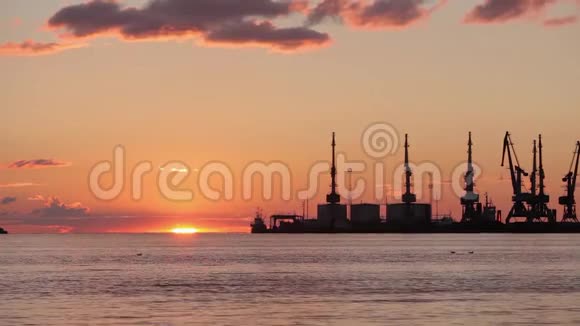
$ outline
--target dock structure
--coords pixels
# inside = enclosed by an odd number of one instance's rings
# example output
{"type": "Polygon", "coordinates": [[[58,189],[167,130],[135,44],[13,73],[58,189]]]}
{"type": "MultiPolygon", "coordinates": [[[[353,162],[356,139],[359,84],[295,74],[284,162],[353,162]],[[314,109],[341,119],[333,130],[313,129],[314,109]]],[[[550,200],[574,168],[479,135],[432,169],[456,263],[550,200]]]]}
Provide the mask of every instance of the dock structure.
{"type": "Polygon", "coordinates": [[[417,203],[417,197],[413,190],[413,170],[410,162],[409,137],[405,134],[404,153],[404,191],[401,195],[400,202],[386,204],[386,221],[380,218],[381,205],[365,203],[350,204],[350,218],[347,214],[347,205],[341,203],[341,197],[338,192],[336,156],[336,134],[332,133],[331,151],[332,156],[330,192],[326,196],[326,203],[317,206],[318,216],[314,219],[296,215],[272,215],[267,226],[260,210],[252,224],[252,233],[476,233],[480,232],[499,233],[505,232],[516,233],[580,233],[580,226],[576,212],[575,190],[580,160],[580,141],[577,141],[569,171],[563,179],[566,184],[566,195],[559,197],[559,204],[565,208],[561,221],[557,224],[556,211],[548,207],[550,198],[545,189],[545,174],[543,162],[543,140],[541,134],[533,143],[532,151],[533,165],[531,173],[526,172],[521,165],[515,150],[510,133],[506,132],[503,142],[503,152],[501,166],[508,166],[513,194],[511,199],[513,203],[505,221],[502,221],[501,213],[492,202],[486,192],[484,205],[480,201],[480,197],[475,188],[475,164],[473,158],[473,146],[472,133],[469,132],[467,144],[467,165],[464,177],[464,193],[460,199],[462,210],[461,221],[455,221],[451,216],[441,219],[433,219],[431,204],[417,203]],[[524,185],[524,178],[529,178],[531,186],[528,190],[524,185]]]}

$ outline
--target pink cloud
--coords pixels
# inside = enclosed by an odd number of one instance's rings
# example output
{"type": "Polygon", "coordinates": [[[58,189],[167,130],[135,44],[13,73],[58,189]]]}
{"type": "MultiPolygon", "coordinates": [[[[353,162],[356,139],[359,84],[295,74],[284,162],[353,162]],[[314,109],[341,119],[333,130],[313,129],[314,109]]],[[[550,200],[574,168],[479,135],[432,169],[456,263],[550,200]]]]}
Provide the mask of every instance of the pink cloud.
{"type": "Polygon", "coordinates": [[[547,19],[544,22],[544,26],[549,27],[556,27],[573,24],[577,22],[578,20],[578,16],[574,16],[570,15],[572,16],[559,17],[547,19]]]}
{"type": "Polygon", "coordinates": [[[14,28],[17,27],[21,26],[22,24],[22,20],[20,18],[16,17],[14,18],[10,21],[10,26],[14,28]]]}
{"type": "Polygon", "coordinates": [[[78,48],[85,46],[82,44],[77,44],[69,43],[67,44],[52,42],[45,43],[41,42],[36,42],[31,40],[27,40],[19,43],[11,42],[4,43],[0,44],[0,55],[9,56],[34,56],[45,55],[60,52],[69,49],[78,48]]]}
{"type": "Polygon", "coordinates": [[[27,182],[20,182],[18,183],[14,183],[0,184],[0,188],[16,188],[25,187],[36,186],[40,186],[40,184],[33,183],[27,182]]]}
{"type": "Polygon", "coordinates": [[[50,159],[37,159],[33,160],[22,160],[16,161],[8,165],[8,168],[18,169],[23,168],[38,168],[61,167],[66,167],[71,165],[71,163],[67,162],[50,159]]]}

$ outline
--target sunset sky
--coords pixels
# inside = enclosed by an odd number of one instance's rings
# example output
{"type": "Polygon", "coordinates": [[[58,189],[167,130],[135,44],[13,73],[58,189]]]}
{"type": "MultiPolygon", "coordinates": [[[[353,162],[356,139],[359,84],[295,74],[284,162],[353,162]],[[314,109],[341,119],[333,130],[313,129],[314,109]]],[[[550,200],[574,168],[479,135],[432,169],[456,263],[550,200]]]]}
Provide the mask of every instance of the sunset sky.
{"type": "MultiPolygon", "coordinates": [[[[330,160],[330,135],[337,132],[337,149],[350,160],[366,162],[369,172],[352,175],[372,182],[371,167],[378,161],[364,153],[360,137],[368,126],[381,121],[392,125],[402,137],[409,133],[412,162],[434,162],[443,172],[443,195],[439,210],[460,218],[459,200],[447,184],[455,167],[466,160],[467,132],[474,132],[474,159],[484,172],[477,182],[478,193],[488,192],[502,211],[508,213],[511,194],[508,171],[500,166],[503,135],[510,130],[523,168],[531,169],[532,140],[542,133],[548,190],[552,198],[551,206],[561,211],[556,198],[564,193],[561,179],[567,172],[579,132],[580,110],[580,0],[368,0],[283,1],[265,0],[158,0],[148,1],[4,0],[0,2],[0,104],[3,116],[0,132],[0,226],[14,233],[106,232],[159,232],[178,227],[194,227],[206,232],[249,231],[249,223],[258,205],[267,213],[302,211],[302,202],[296,198],[286,201],[276,189],[272,200],[243,200],[241,193],[242,170],[253,161],[282,162],[291,169],[293,191],[307,186],[309,168],[317,162],[330,160]],[[116,145],[122,145],[127,153],[125,186],[119,198],[108,201],[97,199],[89,189],[89,171],[99,162],[111,159],[116,145]],[[198,173],[207,162],[222,162],[234,172],[234,199],[214,201],[203,197],[198,188],[198,173]],[[170,161],[187,162],[189,175],[179,187],[193,190],[194,200],[180,202],[162,197],[156,185],[161,166],[170,161]],[[149,160],[155,168],[144,177],[142,200],[132,200],[130,175],[134,165],[149,160]]],[[[404,160],[401,150],[385,159],[385,184],[368,186],[368,191],[356,201],[374,202],[372,191],[377,186],[392,185],[393,170],[404,160]]],[[[322,175],[318,194],[309,203],[310,216],[328,191],[329,175],[322,175]]],[[[220,178],[212,178],[212,184],[219,188],[220,178]]],[[[103,179],[103,185],[113,182],[109,176],[103,179]]]]}

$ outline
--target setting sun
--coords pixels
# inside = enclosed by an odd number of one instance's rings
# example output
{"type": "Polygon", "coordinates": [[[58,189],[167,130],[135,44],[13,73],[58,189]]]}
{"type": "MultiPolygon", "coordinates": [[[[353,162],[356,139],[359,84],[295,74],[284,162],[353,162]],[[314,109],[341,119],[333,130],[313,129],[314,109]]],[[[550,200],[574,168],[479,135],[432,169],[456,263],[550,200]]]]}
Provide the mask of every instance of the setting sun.
{"type": "Polygon", "coordinates": [[[195,228],[183,228],[179,227],[181,228],[175,228],[171,230],[172,233],[177,234],[194,234],[198,232],[199,231],[195,228]]]}

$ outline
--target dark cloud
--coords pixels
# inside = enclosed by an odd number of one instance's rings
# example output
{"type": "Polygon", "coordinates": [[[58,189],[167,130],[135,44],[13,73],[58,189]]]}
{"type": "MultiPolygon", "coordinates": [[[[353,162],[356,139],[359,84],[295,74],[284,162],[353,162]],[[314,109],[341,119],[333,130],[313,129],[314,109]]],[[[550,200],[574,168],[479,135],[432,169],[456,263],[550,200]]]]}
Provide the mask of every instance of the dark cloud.
{"type": "MultiPolygon", "coordinates": [[[[328,45],[332,42],[330,36],[312,28],[327,18],[332,18],[352,27],[374,29],[402,29],[428,19],[432,13],[442,7],[449,0],[158,0],[150,0],[140,6],[127,6],[116,0],[89,0],[83,3],[65,6],[52,15],[47,22],[47,27],[57,31],[62,42],[44,42],[26,41],[19,43],[12,42],[0,44],[0,55],[38,55],[49,54],[73,48],[86,46],[82,39],[102,36],[119,38],[123,40],[143,40],[147,41],[185,38],[198,40],[201,45],[213,45],[235,47],[263,47],[288,52],[328,45]],[[294,15],[307,15],[306,22],[303,26],[278,26],[279,18],[286,19],[294,15]],[[312,2],[317,4],[310,8],[312,2]]],[[[464,18],[464,23],[500,23],[530,16],[546,26],[560,26],[575,23],[577,16],[569,16],[548,19],[541,17],[546,9],[556,3],[575,3],[580,6],[580,0],[481,0],[464,18]]]]}
{"type": "Polygon", "coordinates": [[[326,35],[307,28],[300,27],[290,28],[278,29],[269,22],[263,22],[259,23],[253,22],[248,22],[233,26],[229,26],[210,32],[206,37],[206,41],[213,43],[236,44],[248,44],[263,45],[276,44],[276,48],[283,51],[289,51],[310,45],[317,46],[325,43],[329,40],[326,35]]]}
{"type": "Polygon", "coordinates": [[[557,0],[485,0],[485,2],[475,7],[465,18],[465,22],[470,23],[500,23],[524,17],[541,12],[548,7],[548,6],[557,2],[557,0]]]}
{"type": "Polygon", "coordinates": [[[76,217],[87,216],[90,210],[89,208],[83,206],[79,203],[74,203],[70,204],[62,203],[57,197],[51,197],[45,202],[45,206],[43,208],[35,210],[33,213],[45,217],[76,217]]]}
{"type": "Polygon", "coordinates": [[[20,56],[25,55],[33,56],[50,54],[74,48],[82,47],[82,44],[62,43],[55,43],[57,42],[48,43],[36,42],[29,40],[23,42],[17,43],[12,42],[4,43],[0,44],[0,55],[9,55],[20,56]]]}
{"type": "Polygon", "coordinates": [[[18,199],[15,197],[2,197],[4,198],[0,198],[0,204],[3,205],[7,205],[15,202],[18,199]]]}
{"type": "Polygon", "coordinates": [[[440,0],[435,2],[426,0],[376,0],[369,2],[350,0],[322,0],[310,13],[307,20],[310,25],[319,23],[327,17],[336,18],[351,26],[357,27],[380,28],[399,28],[411,25],[427,17],[435,10],[445,3],[445,0],[440,0]]]}
{"type": "Polygon", "coordinates": [[[34,160],[20,160],[12,163],[8,165],[8,168],[38,168],[59,167],[64,167],[72,165],[70,162],[66,162],[49,159],[36,159],[34,160]]]}
{"type": "Polygon", "coordinates": [[[331,41],[328,35],[305,27],[278,28],[270,20],[280,17],[284,17],[305,10],[307,3],[303,1],[243,0],[152,0],[142,8],[124,7],[114,1],[94,0],[87,3],[69,6],[60,10],[47,21],[50,28],[63,29],[73,38],[79,38],[113,34],[129,40],[146,40],[164,38],[197,37],[206,43],[211,43],[254,46],[265,46],[281,50],[294,50],[306,47],[319,46],[331,41]]]}
{"type": "Polygon", "coordinates": [[[341,18],[342,14],[346,9],[347,2],[343,0],[322,0],[309,14],[307,20],[308,24],[312,25],[320,23],[323,20],[328,17],[337,18],[341,18]]]}

